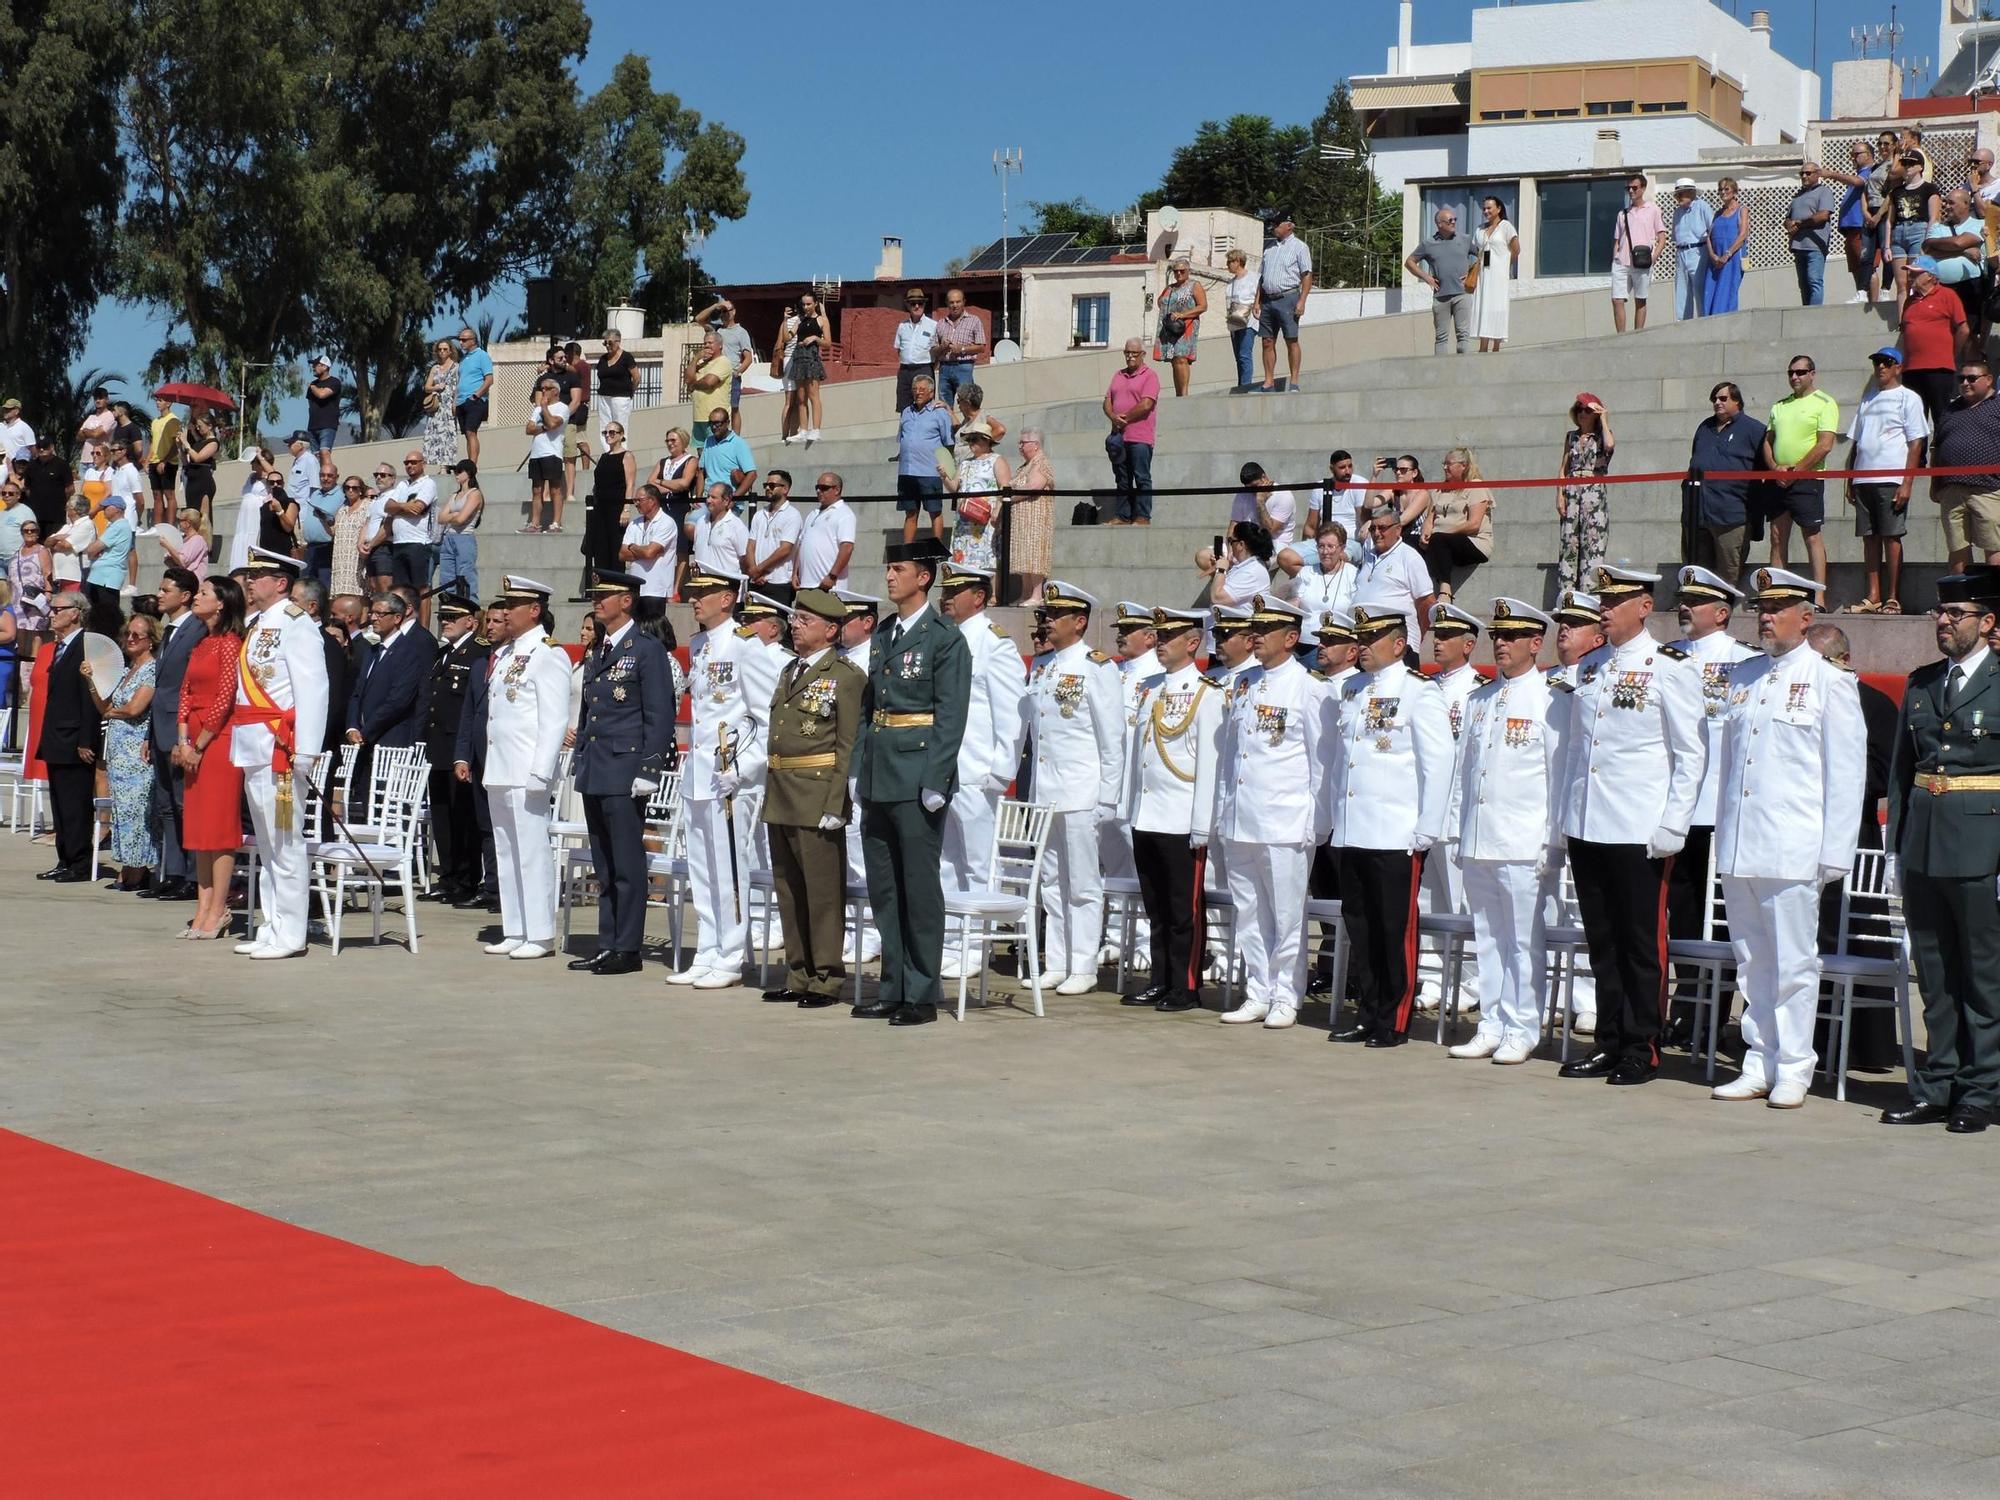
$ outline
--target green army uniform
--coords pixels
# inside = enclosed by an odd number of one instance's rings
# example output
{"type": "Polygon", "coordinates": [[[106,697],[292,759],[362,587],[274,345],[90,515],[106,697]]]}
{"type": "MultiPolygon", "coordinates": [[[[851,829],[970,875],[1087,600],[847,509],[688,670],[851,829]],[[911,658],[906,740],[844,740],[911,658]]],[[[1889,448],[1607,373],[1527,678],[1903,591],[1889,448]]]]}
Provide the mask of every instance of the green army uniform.
{"type": "MultiPolygon", "coordinates": [[[[845,901],[845,824],[853,814],[847,777],[860,723],[867,677],[830,646],[811,665],[798,658],[781,670],[769,712],[769,753],[761,820],[769,827],[773,878],[785,936],[787,976],[783,990],[767,992],[766,999],[792,998],[809,1007],[837,1002],[846,975],[842,956],[845,901]]],[[[838,622],[845,605],[827,592],[809,589],[799,594],[796,607],[838,622]]]]}

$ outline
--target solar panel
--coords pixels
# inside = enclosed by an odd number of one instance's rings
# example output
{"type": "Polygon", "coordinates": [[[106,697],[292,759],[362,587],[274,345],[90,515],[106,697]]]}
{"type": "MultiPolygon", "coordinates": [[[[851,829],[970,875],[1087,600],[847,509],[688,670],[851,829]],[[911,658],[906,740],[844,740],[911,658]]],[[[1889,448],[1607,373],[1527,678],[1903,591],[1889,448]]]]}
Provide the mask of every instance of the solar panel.
{"type": "Polygon", "coordinates": [[[1022,267],[1054,263],[1058,252],[1073,242],[1074,234],[1069,232],[1034,235],[1007,241],[994,241],[979,252],[963,269],[968,272],[1000,271],[1004,267],[1017,269],[1022,267]]]}

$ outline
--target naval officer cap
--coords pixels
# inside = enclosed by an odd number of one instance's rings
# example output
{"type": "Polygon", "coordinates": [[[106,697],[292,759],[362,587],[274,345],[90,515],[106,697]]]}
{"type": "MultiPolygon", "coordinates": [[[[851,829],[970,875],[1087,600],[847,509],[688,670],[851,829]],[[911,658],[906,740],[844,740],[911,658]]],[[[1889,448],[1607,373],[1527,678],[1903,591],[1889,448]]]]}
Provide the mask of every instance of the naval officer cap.
{"type": "Polygon", "coordinates": [[[520,575],[507,574],[503,579],[503,590],[494,603],[502,607],[518,605],[546,605],[553,594],[553,588],[548,584],[520,575]]]}
{"type": "Polygon", "coordinates": [[[643,589],[643,579],[628,572],[598,568],[593,570],[592,579],[586,591],[592,596],[601,597],[622,592],[637,597],[643,589]]]}
{"type": "Polygon", "coordinates": [[[1595,590],[1601,602],[1607,606],[1622,603],[1640,594],[1650,594],[1653,586],[1661,581],[1661,575],[1625,565],[1601,564],[1594,570],[1593,579],[1595,590]]]}
{"type": "Polygon", "coordinates": [[[1321,645],[1351,645],[1357,643],[1355,619],[1351,612],[1337,609],[1327,609],[1319,612],[1315,622],[1317,639],[1321,645]]]}
{"type": "Polygon", "coordinates": [[[1677,576],[1677,592],[1679,601],[1691,603],[1712,603],[1731,604],[1744,598],[1742,592],[1710,570],[1692,564],[1681,567],[1677,576]]]}
{"type": "Polygon", "coordinates": [[[1219,636],[1224,634],[1247,629],[1250,621],[1250,611],[1247,605],[1218,605],[1214,610],[1211,631],[1219,636]]]}
{"type": "Polygon", "coordinates": [[[1078,612],[1088,614],[1099,605],[1096,598],[1073,584],[1060,580],[1050,580],[1044,584],[1036,611],[1043,613],[1078,612]]]}
{"type": "Polygon", "coordinates": [[[1356,603],[1352,611],[1357,641],[1366,642],[1392,632],[1401,632],[1407,635],[1409,630],[1408,620],[1400,609],[1380,605],[1356,603]]]}
{"type": "Polygon", "coordinates": [[[1206,611],[1156,607],[1149,613],[1148,622],[1164,638],[1188,629],[1201,629],[1207,625],[1209,617],[1206,611]]]}
{"type": "Polygon", "coordinates": [[[1750,598],[1756,604],[1788,605],[1802,602],[1816,604],[1825,586],[1815,579],[1777,568],[1763,567],[1757,569],[1752,577],[1753,588],[1750,598]]]}
{"type": "Polygon", "coordinates": [[[883,601],[878,597],[864,594],[837,587],[832,592],[842,602],[848,619],[864,617],[872,619],[876,617],[883,601]]]}
{"type": "Polygon", "coordinates": [[[1434,604],[1430,612],[1430,624],[1433,636],[1449,638],[1469,634],[1477,636],[1482,625],[1478,617],[1449,601],[1441,601],[1434,604]]]}
{"type": "Polygon", "coordinates": [[[843,622],[847,617],[849,606],[836,592],[817,588],[807,588],[798,591],[793,602],[793,611],[806,613],[837,624],[843,622]]]}
{"type": "Polygon", "coordinates": [[[787,606],[769,595],[750,590],[736,610],[739,618],[747,620],[768,619],[782,619],[788,612],[787,606]]]}
{"type": "Polygon", "coordinates": [[[251,545],[245,562],[231,570],[231,576],[282,573],[303,573],[303,561],[282,553],[251,545]]]}
{"type": "Polygon", "coordinates": [[[1290,601],[1259,593],[1253,596],[1250,602],[1249,624],[1253,632],[1277,629],[1292,629],[1304,632],[1304,609],[1290,601]]]}
{"type": "MultiPolygon", "coordinates": [[[[1518,637],[1545,632],[1556,623],[1549,615],[1523,601],[1503,596],[1495,598],[1492,604],[1489,634],[1495,637],[1518,637]]],[[[1592,621],[1598,619],[1594,607],[1589,615],[1592,621]]]]}
{"type": "Polygon", "coordinates": [[[441,620],[447,620],[463,618],[476,612],[477,606],[473,601],[458,593],[442,593],[437,596],[438,613],[441,620]]]}
{"type": "Polygon", "coordinates": [[[1582,625],[1596,625],[1601,623],[1601,601],[1597,595],[1576,589],[1564,589],[1552,613],[1555,620],[1561,624],[1582,625]]]}
{"type": "Polygon", "coordinates": [[[946,561],[941,586],[948,593],[963,588],[976,586],[983,587],[990,598],[994,591],[995,577],[993,572],[970,567],[953,561],[946,561]]]}
{"type": "Polygon", "coordinates": [[[1135,601],[1122,600],[1118,602],[1114,628],[1119,632],[1141,628],[1156,628],[1152,609],[1135,601]]]}
{"type": "Polygon", "coordinates": [[[710,565],[695,565],[690,569],[683,587],[683,592],[690,596],[697,594],[720,590],[739,593],[745,582],[743,575],[730,570],[710,565]]]}

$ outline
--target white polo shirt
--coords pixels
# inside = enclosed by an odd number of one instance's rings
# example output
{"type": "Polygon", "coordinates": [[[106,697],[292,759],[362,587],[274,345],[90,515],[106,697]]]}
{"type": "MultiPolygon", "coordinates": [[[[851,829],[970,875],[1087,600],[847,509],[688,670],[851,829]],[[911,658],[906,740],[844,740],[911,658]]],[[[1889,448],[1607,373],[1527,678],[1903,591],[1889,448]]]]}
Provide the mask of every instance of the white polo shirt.
{"type": "MultiPolygon", "coordinates": [[[[803,586],[816,587],[834,571],[842,545],[854,543],[857,533],[855,513],[843,498],[828,505],[815,508],[804,516],[798,543],[796,575],[803,586]]],[[[844,567],[835,577],[835,586],[845,586],[850,570],[844,567]]]]}
{"type": "Polygon", "coordinates": [[[677,528],[672,518],[663,510],[657,511],[650,521],[635,511],[634,516],[625,529],[622,540],[624,546],[660,546],[665,549],[660,557],[649,560],[635,558],[622,564],[625,570],[642,580],[641,597],[666,599],[670,594],[674,578],[678,539],[677,528]]]}
{"type": "Polygon", "coordinates": [[[794,553],[764,576],[763,583],[788,585],[793,582],[797,545],[801,537],[804,518],[800,508],[788,499],[781,507],[760,506],[753,512],[748,529],[748,535],[760,563],[785,545],[793,545],[794,553]]]}
{"type": "Polygon", "coordinates": [[[414,479],[406,479],[398,483],[390,493],[390,498],[398,502],[417,502],[423,506],[423,512],[414,518],[400,513],[390,517],[390,540],[393,545],[428,544],[432,541],[431,517],[435,507],[436,489],[434,478],[426,474],[414,479]]]}

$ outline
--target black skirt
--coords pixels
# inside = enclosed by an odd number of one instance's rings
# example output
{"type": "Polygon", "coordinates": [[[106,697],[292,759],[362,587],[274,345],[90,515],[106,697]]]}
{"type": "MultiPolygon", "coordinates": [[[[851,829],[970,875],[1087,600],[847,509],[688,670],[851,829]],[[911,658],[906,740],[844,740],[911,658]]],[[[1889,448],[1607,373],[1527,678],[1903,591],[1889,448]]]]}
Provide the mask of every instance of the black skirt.
{"type": "Polygon", "coordinates": [[[803,345],[794,350],[789,376],[796,382],[824,381],[826,373],[818,345],[803,345]]]}

